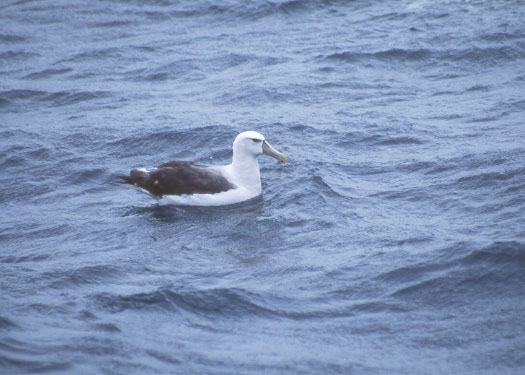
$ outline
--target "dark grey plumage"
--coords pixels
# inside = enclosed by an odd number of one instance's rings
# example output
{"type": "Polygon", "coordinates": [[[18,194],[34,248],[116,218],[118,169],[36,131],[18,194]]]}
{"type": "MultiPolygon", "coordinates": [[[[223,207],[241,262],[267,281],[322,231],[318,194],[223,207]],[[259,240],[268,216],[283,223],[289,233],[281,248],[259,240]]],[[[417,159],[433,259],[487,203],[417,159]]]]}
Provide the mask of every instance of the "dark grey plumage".
{"type": "Polygon", "coordinates": [[[170,161],[148,172],[140,169],[133,169],[128,176],[117,176],[124,183],[134,185],[144,189],[156,196],[161,197],[165,195],[202,194],[212,194],[226,191],[235,188],[231,183],[216,170],[207,166],[184,161],[170,161]]]}

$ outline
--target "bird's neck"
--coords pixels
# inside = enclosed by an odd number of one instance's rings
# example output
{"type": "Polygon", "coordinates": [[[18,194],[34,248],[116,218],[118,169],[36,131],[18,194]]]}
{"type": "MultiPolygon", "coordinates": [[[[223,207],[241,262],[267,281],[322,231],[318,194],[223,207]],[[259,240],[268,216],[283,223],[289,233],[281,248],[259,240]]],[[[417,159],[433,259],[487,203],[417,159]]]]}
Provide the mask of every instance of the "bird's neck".
{"type": "Polygon", "coordinates": [[[250,156],[237,155],[234,153],[231,166],[231,169],[235,179],[239,184],[251,190],[257,190],[260,192],[261,189],[260,172],[258,160],[256,157],[250,156]]]}

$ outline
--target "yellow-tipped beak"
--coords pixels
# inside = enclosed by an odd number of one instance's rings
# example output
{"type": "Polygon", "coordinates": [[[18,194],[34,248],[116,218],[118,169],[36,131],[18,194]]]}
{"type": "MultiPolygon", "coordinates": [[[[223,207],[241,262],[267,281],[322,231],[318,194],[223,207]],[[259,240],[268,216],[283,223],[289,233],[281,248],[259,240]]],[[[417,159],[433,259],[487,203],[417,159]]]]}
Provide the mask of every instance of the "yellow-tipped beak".
{"type": "Polygon", "coordinates": [[[285,155],[281,153],[276,150],[265,140],[264,140],[262,148],[263,149],[263,153],[276,159],[280,161],[284,164],[287,160],[285,155]]]}

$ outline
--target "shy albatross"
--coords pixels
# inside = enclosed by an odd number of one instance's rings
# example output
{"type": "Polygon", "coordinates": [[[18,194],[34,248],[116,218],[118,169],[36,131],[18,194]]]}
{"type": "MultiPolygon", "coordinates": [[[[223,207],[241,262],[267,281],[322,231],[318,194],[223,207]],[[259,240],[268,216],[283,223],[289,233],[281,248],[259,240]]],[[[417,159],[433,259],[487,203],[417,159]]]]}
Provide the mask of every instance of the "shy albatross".
{"type": "Polygon", "coordinates": [[[233,142],[233,155],[231,164],[222,166],[203,165],[185,161],[172,161],[164,163],[153,169],[139,168],[133,169],[128,176],[118,176],[121,182],[135,186],[159,199],[159,203],[166,204],[204,206],[218,206],[239,203],[259,196],[262,191],[258,156],[264,154],[277,159],[282,163],[286,163],[286,157],[271,146],[260,133],[253,131],[247,131],[239,134],[233,142]]]}

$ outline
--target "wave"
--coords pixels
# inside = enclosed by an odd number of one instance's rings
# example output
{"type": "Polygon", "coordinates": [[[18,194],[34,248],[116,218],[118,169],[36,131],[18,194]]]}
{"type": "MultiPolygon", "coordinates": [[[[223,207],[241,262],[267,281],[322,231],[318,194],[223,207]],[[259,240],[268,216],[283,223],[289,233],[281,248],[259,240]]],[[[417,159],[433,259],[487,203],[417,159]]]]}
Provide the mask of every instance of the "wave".
{"type": "Polygon", "coordinates": [[[481,40],[489,41],[494,42],[502,42],[512,40],[519,40],[523,38],[523,33],[517,32],[513,33],[507,32],[494,32],[492,33],[487,33],[483,34],[478,38],[481,40]]]}
{"type": "MultiPolygon", "coordinates": [[[[72,230],[69,224],[60,223],[43,225],[31,223],[27,223],[24,227],[17,228],[17,227],[6,228],[2,234],[0,234],[0,239],[6,243],[10,241],[14,243],[19,243],[21,239],[25,240],[34,239],[51,238],[62,235],[72,230]]],[[[24,255],[8,256],[1,258],[5,263],[17,263],[38,261],[45,260],[49,255],[33,254],[26,254],[24,255]]],[[[10,201],[21,196],[25,198],[29,196],[35,196],[40,194],[42,192],[38,191],[34,193],[24,192],[14,197],[9,197],[10,201]]]]}
{"type": "Polygon", "coordinates": [[[509,180],[516,178],[519,178],[525,174],[525,168],[518,168],[514,169],[510,169],[504,172],[484,172],[461,177],[452,183],[453,187],[465,190],[482,189],[491,188],[495,186],[502,185],[507,186],[509,180]]]}
{"type": "Polygon", "coordinates": [[[47,92],[35,90],[16,89],[12,90],[0,91],[0,98],[7,101],[21,99],[39,99],[44,97],[49,94],[47,92]]]}
{"type": "Polygon", "coordinates": [[[439,196],[435,192],[429,191],[427,187],[421,188],[407,188],[400,190],[396,190],[384,191],[370,194],[369,196],[372,197],[382,198],[384,200],[402,200],[410,202],[420,202],[424,201],[429,202],[439,196]]]}
{"type": "Polygon", "coordinates": [[[407,312],[407,307],[394,301],[361,301],[334,307],[334,305],[307,301],[290,300],[284,297],[263,295],[236,288],[186,291],[175,291],[168,288],[162,288],[152,292],[127,295],[119,295],[107,293],[101,293],[93,296],[96,306],[112,313],[119,313],[130,310],[147,310],[161,312],[167,312],[183,314],[188,313],[192,315],[196,314],[211,319],[220,318],[239,319],[257,316],[258,318],[275,319],[306,320],[333,317],[353,316],[362,314],[389,313],[407,312]]]}
{"type": "MultiPolygon", "coordinates": [[[[235,136],[232,131],[224,127],[214,126],[201,126],[188,129],[172,130],[162,130],[150,133],[141,132],[109,142],[103,146],[112,150],[111,155],[120,158],[130,156],[145,155],[154,156],[155,163],[163,162],[168,160],[159,160],[159,156],[154,155],[165,150],[164,158],[176,158],[195,157],[195,153],[187,150],[208,150],[213,153],[218,150],[210,150],[210,139],[216,139],[221,138],[229,141],[221,147],[220,151],[224,151],[228,150],[228,155],[231,155],[231,148],[230,144],[235,136]]],[[[205,152],[204,157],[210,157],[209,153],[205,152]]]]}
{"type": "Polygon", "coordinates": [[[9,193],[0,195],[0,203],[7,202],[13,202],[30,199],[50,192],[54,191],[55,188],[53,184],[48,181],[28,182],[15,181],[11,181],[11,182],[4,184],[3,188],[9,193]]]}
{"type": "Polygon", "coordinates": [[[331,4],[335,1],[325,0],[318,1],[314,0],[298,1],[300,0],[276,1],[251,2],[211,1],[210,0],[192,2],[191,6],[183,5],[181,8],[169,10],[171,17],[194,17],[211,16],[215,19],[229,20],[237,22],[237,19],[254,20],[273,15],[277,15],[290,16],[299,15],[306,11],[317,9],[322,9],[331,4]]]}
{"type": "Polygon", "coordinates": [[[246,315],[251,315],[270,316],[274,314],[273,311],[253,301],[253,295],[241,289],[221,289],[189,291],[174,291],[167,288],[163,288],[156,291],[148,293],[140,293],[129,295],[118,295],[107,293],[98,294],[94,298],[97,304],[104,309],[114,313],[121,312],[127,310],[137,310],[148,309],[172,311],[185,311],[193,314],[212,315],[221,315],[235,317],[246,315]]]}
{"type": "Polygon", "coordinates": [[[202,72],[220,72],[248,62],[256,59],[256,56],[232,53],[228,54],[206,59],[181,59],[158,66],[142,68],[130,71],[125,73],[126,79],[138,81],[158,81],[177,80],[186,82],[204,79],[207,75],[202,72]]]}
{"type": "Polygon", "coordinates": [[[0,367],[12,373],[20,373],[20,371],[24,371],[26,373],[55,373],[64,371],[69,369],[72,365],[71,363],[46,359],[36,359],[40,356],[44,357],[46,353],[46,349],[36,345],[12,339],[8,339],[0,341],[0,367]]]}
{"type": "Polygon", "coordinates": [[[178,80],[186,82],[196,81],[205,79],[206,75],[199,71],[195,61],[187,60],[179,60],[159,67],[149,68],[143,68],[131,71],[126,73],[126,78],[131,80],[140,81],[157,81],[178,80]]]}
{"type": "Polygon", "coordinates": [[[496,242],[484,248],[468,250],[470,246],[466,244],[458,244],[443,250],[438,258],[410,266],[398,268],[380,275],[378,279],[389,283],[395,290],[391,293],[392,297],[402,299],[418,305],[433,307],[460,306],[469,303],[476,303],[496,298],[525,298],[525,290],[521,287],[525,281],[523,270],[525,266],[525,244],[518,242],[496,242]]]}
{"type": "Polygon", "coordinates": [[[10,34],[0,34],[0,42],[7,43],[5,44],[11,43],[16,44],[27,41],[28,39],[27,37],[18,35],[10,34]]]}
{"type": "Polygon", "coordinates": [[[62,177],[62,181],[70,185],[82,185],[89,182],[94,182],[103,181],[103,177],[108,175],[108,170],[105,168],[90,168],[86,167],[86,169],[73,172],[69,174],[62,177]]]}
{"type": "Polygon", "coordinates": [[[39,106],[44,104],[50,107],[58,107],[77,104],[82,102],[89,101],[111,97],[112,93],[108,91],[66,91],[52,92],[33,90],[17,89],[13,90],[0,91],[0,109],[13,112],[27,111],[27,106],[39,106]]]}
{"type": "MultiPolygon", "coordinates": [[[[313,189],[310,191],[318,194],[322,194],[327,197],[346,197],[346,192],[342,191],[342,187],[334,186],[336,184],[327,181],[327,177],[324,177],[320,175],[314,175],[309,178],[313,185],[313,189]]],[[[303,190],[305,185],[302,185],[303,190]]]]}
{"type": "Polygon", "coordinates": [[[21,167],[25,164],[27,163],[27,159],[25,156],[19,155],[11,155],[8,150],[8,152],[0,154],[0,158],[3,158],[0,162],[0,168],[4,169],[13,168],[17,168],[21,167]]]}
{"type": "Polygon", "coordinates": [[[405,61],[421,61],[433,57],[433,52],[425,49],[413,50],[393,49],[376,52],[349,52],[351,51],[334,53],[326,56],[318,56],[317,58],[321,60],[331,60],[351,63],[364,60],[405,61]]]}
{"type": "Polygon", "coordinates": [[[200,0],[189,2],[166,1],[160,0],[151,1],[137,0],[118,0],[124,2],[128,9],[126,13],[118,12],[118,8],[112,7],[100,7],[85,10],[85,14],[100,16],[101,12],[110,15],[114,18],[119,17],[118,22],[111,19],[94,22],[86,21],[88,27],[104,29],[123,26],[129,27],[143,23],[162,22],[169,21],[173,19],[206,18],[207,22],[233,22],[237,23],[241,20],[253,21],[272,16],[292,17],[299,16],[306,12],[325,9],[329,6],[333,6],[336,0],[289,0],[281,1],[277,0],[246,2],[239,2],[228,0],[215,1],[207,0],[200,0]]]}
{"type": "Polygon", "coordinates": [[[367,136],[358,142],[362,142],[377,146],[396,146],[417,145],[421,145],[427,142],[417,137],[411,136],[392,136],[376,134],[377,135],[367,136]]]}
{"type": "MultiPolygon", "coordinates": [[[[504,192],[509,193],[523,185],[521,177],[525,173],[525,169],[517,161],[516,155],[523,152],[519,150],[498,151],[490,153],[465,155],[460,158],[441,159],[426,161],[416,161],[399,165],[395,168],[402,173],[418,173],[427,183],[417,189],[432,191],[437,195],[441,191],[472,192],[478,190],[485,190],[495,192],[504,192]],[[432,183],[432,189],[427,185],[432,183]],[[504,170],[500,166],[505,166],[504,170]]],[[[386,192],[397,194],[399,191],[386,192]]]]}
{"type": "Polygon", "coordinates": [[[71,270],[63,271],[52,271],[43,273],[39,277],[44,279],[50,281],[50,287],[59,289],[95,284],[105,284],[109,281],[113,281],[122,278],[124,275],[119,268],[108,265],[98,265],[94,266],[87,266],[71,270]]]}
{"type": "MultiPolygon", "coordinates": [[[[444,50],[444,51],[425,49],[416,49],[412,50],[395,48],[382,51],[373,52],[347,51],[317,56],[317,61],[331,61],[349,63],[363,62],[368,61],[406,63],[430,63],[463,62],[475,64],[490,65],[495,65],[502,62],[513,61],[525,58],[525,49],[514,46],[502,46],[500,47],[476,47],[460,50],[444,50]]],[[[398,65],[391,65],[397,68],[398,65]]]]}
{"type": "Polygon", "coordinates": [[[74,104],[86,101],[90,101],[96,99],[110,97],[111,93],[107,91],[90,91],[72,92],[63,91],[59,92],[51,93],[45,97],[40,100],[50,102],[52,107],[57,107],[74,104]]]}
{"type": "Polygon", "coordinates": [[[16,328],[19,328],[19,326],[11,320],[5,317],[0,316],[0,330],[4,330],[16,328]]]}
{"type": "Polygon", "coordinates": [[[202,223],[203,221],[222,222],[227,217],[241,218],[245,215],[254,220],[260,212],[263,202],[262,195],[251,200],[232,205],[212,207],[186,206],[158,205],[157,204],[143,207],[130,206],[121,210],[121,216],[125,217],[130,216],[138,216],[145,217],[154,222],[174,223],[182,219],[187,220],[190,218],[196,222],[202,223]]]}
{"type": "Polygon", "coordinates": [[[57,61],[56,64],[77,62],[78,63],[93,61],[99,62],[106,59],[112,60],[115,59],[122,59],[122,52],[120,48],[116,47],[112,47],[108,48],[94,49],[79,53],[67,58],[63,59],[57,61]]]}
{"type": "MultiPolygon", "coordinates": [[[[103,21],[99,22],[100,21],[94,22],[90,25],[93,28],[114,28],[127,27],[131,27],[135,25],[137,23],[133,20],[124,20],[120,19],[122,20],[103,21]]],[[[166,15],[163,16],[166,17],[166,15]]]]}
{"type": "MultiPolygon", "coordinates": [[[[0,263],[17,263],[34,262],[38,262],[43,261],[49,258],[50,256],[46,254],[31,254],[27,255],[12,255],[1,257],[0,258],[0,263]]],[[[9,237],[10,236],[4,234],[0,234],[0,240],[8,239],[9,237]]]]}
{"type": "Polygon", "coordinates": [[[37,72],[31,73],[23,77],[25,79],[29,79],[34,80],[39,79],[43,79],[58,75],[60,75],[71,72],[74,70],[70,68],[59,68],[57,69],[45,69],[41,71],[37,72]]]}
{"type": "Polygon", "coordinates": [[[92,324],[93,329],[104,332],[113,333],[121,332],[120,328],[114,324],[110,323],[98,323],[93,325],[92,324]]]}
{"type": "Polygon", "coordinates": [[[463,265],[480,265],[484,264],[490,266],[507,266],[509,270],[517,270],[525,268],[525,244],[514,241],[509,242],[496,242],[489,246],[478,250],[474,250],[459,260],[463,265]]]}
{"type": "Polygon", "coordinates": [[[9,62],[14,63],[12,62],[26,61],[35,57],[41,56],[39,54],[30,52],[20,51],[7,51],[5,52],[1,52],[0,55],[0,60],[4,60],[5,62],[9,62]]]}

